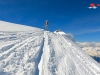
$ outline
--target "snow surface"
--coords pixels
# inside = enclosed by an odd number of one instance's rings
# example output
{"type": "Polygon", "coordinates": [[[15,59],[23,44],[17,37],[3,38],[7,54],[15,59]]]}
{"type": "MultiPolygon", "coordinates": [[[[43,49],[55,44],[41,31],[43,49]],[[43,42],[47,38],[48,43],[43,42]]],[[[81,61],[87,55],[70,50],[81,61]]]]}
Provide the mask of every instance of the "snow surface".
{"type": "MultiPolygon", "coordinates": [[[[16,24],[12,23],[5,22],[0,20],[0,31],[27,31],[31,30],[29,31],[34,30],[34,28],[32,27],[27,26],[23,25],[16,24]]],[[[37,29],[39,28],[35,28],[35,31],[37,29]]]]}
{"type": "Polygon", "coordinates": [[[41,29],[29,27],[28,29],[26,26],[24,30],[24,26],[20,27],[20,25],[17,26],[21,28],[18,30],[15,24],[4,22],[0,22],[0,68],[0,75],[100,75],[100,64],[98,63],[89,56],[73,41],[71,36],[69,36],[66,34],[63,35],[58,33],[54,33],[47,31],[45,31],[41,29]],[[1,25],[5,25],[5,27],[9,27],[9,28],[6,28],[6,31],[2,28],[1,27],[4,27],[1,25]],[[16,29],[12,30],[9,30],[10,27],[16,29]],[[20,31],[23,30],[25,31],[20,31]]]}

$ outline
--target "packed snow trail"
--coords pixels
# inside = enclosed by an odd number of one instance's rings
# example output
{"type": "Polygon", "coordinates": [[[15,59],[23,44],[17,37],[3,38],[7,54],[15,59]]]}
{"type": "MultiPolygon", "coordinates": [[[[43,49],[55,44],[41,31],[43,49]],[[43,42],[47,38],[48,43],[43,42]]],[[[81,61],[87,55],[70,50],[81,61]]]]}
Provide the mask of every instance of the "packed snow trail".
{"type": "Polygon", "coordinates": [[[54,33],[40,29],[32,27],[29,27],[21,25],[0,21],[0,75],[100,75],[100,64],[98,63],[89,56],[78,46],[70,35],[63,32],[58,32],[54,33]]]}

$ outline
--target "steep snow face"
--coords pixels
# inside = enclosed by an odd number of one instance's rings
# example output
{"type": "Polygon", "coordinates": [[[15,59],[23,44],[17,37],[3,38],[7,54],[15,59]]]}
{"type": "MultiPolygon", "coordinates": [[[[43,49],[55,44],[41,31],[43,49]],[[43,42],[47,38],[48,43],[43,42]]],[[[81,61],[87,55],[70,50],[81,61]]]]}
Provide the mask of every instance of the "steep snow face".
{"type": "MultiPolygon", "coordinates": [[[[24,27],[26,28],[25,30],[23,25],[19,30],[13,31],[15,30],[10,31],[9,28],[5,31],[0,30],[0,75],[100,75],[100,65],[85,53],[76,43],[69,38],[69,37],[71,37],[66,34],[63,35],[58,33],[52,33],[48,31],[44,31],[40,29],[36,28],[32,28],[32,31],[30,28],[24,27]],[[24,28],[24,31],[20,31],[23,30],[24,28]]],[[[5,26],[13,27],[12,25],[7,23],[7,26],[4,21],[5,26]]]]}

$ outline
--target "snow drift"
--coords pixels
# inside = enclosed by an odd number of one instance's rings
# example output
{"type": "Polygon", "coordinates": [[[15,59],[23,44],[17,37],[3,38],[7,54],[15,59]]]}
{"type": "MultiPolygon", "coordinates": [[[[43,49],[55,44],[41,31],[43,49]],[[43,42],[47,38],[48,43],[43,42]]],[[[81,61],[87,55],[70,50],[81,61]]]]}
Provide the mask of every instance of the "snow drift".
{"type": "Polygon", "coordinates": [[[11,23],[3,22],[1,20],[0,25],[0,75],[100,75],[100,65],[83,51],[75,42],[75,41],[71,40],[74,38],[72,36],[68,36],[68,34],[64,33],[64,32],[57,33],[53,33],[48,31],[45,31],[41,29],[30,27],[23,26],[17,25],[11,23]],[[3,25],[8,28],[2,29],[3,25]],[[8,29],[11,28],[10,27],[14,29],[12,30],[8,29]],[[16,27],[19,27],[19,29],[16,29],[16,27]],[[65,34],[63,35],[62,33],[63,33],[65,34]],[[22,31],[23,30],[25,31],[22,31]]]}

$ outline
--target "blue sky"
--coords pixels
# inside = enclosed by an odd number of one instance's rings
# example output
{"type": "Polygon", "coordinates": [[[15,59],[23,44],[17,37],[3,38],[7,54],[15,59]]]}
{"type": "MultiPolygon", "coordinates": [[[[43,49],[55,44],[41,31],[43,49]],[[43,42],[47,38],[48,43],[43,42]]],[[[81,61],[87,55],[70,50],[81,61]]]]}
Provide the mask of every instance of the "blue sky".
{"type": "Polygon", "coordinates": [[[88,9],[90,3],[100,4],[100,0],[0,0],[0,20],[16,23],[21,24],[27,25],[40,28],[43,28],[43,24],[45,20],[49,20],[49,31],[53,31],[57,29],[59,29],[67,33],[71,33],[73,34],[76,41],[86,42],[84,41],[91,42],[100,42],[100,7],[99,7],[96,9],[88,9]]]}

